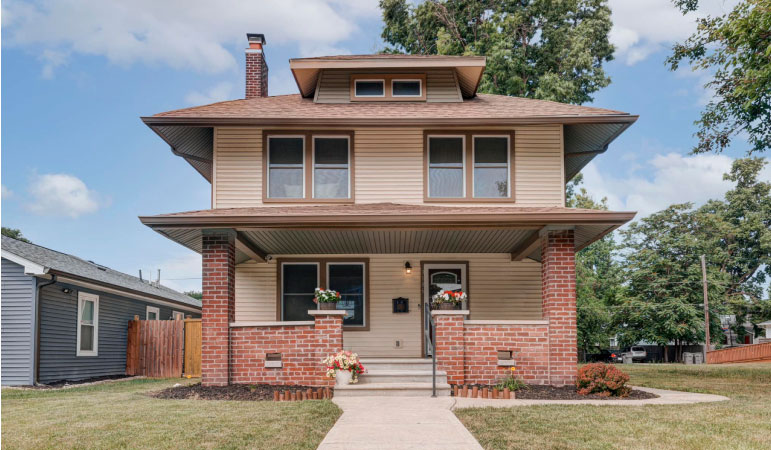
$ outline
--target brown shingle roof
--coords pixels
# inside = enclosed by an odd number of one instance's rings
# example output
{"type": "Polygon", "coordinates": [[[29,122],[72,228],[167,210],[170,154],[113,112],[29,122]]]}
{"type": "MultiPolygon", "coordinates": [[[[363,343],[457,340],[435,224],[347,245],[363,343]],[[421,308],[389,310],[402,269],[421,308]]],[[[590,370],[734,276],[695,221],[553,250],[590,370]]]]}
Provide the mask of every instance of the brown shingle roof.
{"type": "Polygon", "coordinates": [[[480,94],[463,102],[449,103],[415,102],[329,103],[314,103],[312,99],[302,98],[299,94],[235,100],[164,112],[145,119],[146,122],[163,122],[163,119],[283,119],[315,120],[324,119],[397,119],[401,120],[408,119],[424,120],[433,119],[524,119],[558,117],[582,117],[595,118],[605,116],[632,116],[620,111],[540,100],[499,95],[480,94]]]}

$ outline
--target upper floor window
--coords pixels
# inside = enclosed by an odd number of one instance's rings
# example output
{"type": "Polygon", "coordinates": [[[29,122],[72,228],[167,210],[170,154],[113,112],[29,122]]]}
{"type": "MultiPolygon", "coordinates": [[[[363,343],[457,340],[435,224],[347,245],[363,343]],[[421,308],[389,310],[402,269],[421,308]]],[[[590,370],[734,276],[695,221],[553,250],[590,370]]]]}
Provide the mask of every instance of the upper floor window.
{"type": "Polygon", "coordinates": [[[353,198],[353,133],[336,131],[327,133],[323,132],[310,132],[300,133],[280,131],[273,132],[267,131],[264,138],[265,152],[264,162],[265,166],[264,175],[266,182],[263,197],[263,201],[286,202],[351,202],[353,198]]]}
{"type": "Polygon", "coordinates": [[[428,132],[425,137],[426,155],[425,201],[513,201],[512,183],[513,175],[512,163],[513,159],[513,134],[505,133],[470,132],[464,133],[442,132],[432,133],[428,132]]]}
{"type": "Polygon", "coordinates": [[[426,101],[426,74],[418,74],[392,73],[390,74],[351,74],[350,97],[351,101],[426,101]]]}

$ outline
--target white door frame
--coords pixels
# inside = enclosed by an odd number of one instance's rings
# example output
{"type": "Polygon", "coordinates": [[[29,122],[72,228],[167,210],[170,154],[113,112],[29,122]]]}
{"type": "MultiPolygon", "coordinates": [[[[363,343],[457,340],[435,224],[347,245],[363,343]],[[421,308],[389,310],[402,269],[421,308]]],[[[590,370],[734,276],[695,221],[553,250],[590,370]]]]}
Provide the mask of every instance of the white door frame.
{"type": "MultiPolygon", "coordinates": [[[[427,263],[423,264],[423,272],[422,276],[423,280],[423,298],[421,299],[423,307],[421,310],[425,318],[426,309],[430,308],[430,292],[429,288],[430,282],[428,274],[430,269],[459,269],[461,274],[461,288],[464,292],[468,293],[467,287],[468,285],[467,281],[468,277],[467,268],[467,262],[464,261],[456,263],[427,263]]],[[[424,319],[422,320],[423,334],[425,336],[429,333],[429,329],[430,324],[424,319]]],[[[423,353],[427,355],[431,353],[430,352],[425,341],[423,344],[423,353]]],[[[468,309],[468,300],[465,300],[462,305],[462,309],[468,309]]]]}

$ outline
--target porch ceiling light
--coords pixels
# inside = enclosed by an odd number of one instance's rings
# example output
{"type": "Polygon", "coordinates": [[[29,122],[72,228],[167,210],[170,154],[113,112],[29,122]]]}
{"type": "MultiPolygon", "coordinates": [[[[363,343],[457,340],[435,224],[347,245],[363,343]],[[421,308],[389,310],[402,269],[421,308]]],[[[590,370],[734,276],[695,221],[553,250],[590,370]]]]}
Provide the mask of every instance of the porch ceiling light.
{"type": "Polygon", "coordinates": [[[405,274],[411,274],[412,272],[412,267],[409,261],[407,261],[404,266],[405,274]]]}

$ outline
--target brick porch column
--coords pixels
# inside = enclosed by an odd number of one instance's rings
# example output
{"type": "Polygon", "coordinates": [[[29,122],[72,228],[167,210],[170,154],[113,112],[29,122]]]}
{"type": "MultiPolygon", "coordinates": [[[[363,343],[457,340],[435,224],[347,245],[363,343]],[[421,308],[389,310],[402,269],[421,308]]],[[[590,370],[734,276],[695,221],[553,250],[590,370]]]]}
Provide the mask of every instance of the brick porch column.
{"type": "Polygon", "coordinates": [[[576,294],[574,230],[550,231],[545,232],[542,237],[542,307],[544,318],[549,321],[548,341],[549,345],[549,383],[555,385],[573,384],[576,378],[577,362],[576,294]]]}
{"type": "Polygon", "coordinates": [[[469,315],[469,310],[435,310],[431,313],[435,323],[436,331],[434,339],[437,364],[437,369],[446,371],[449,384],[465,384],[465,355],[464,332],[464,323],[465,317],[469,315]]]}
{"type": "Polygon", "coordinates": [[[229,358],[230,354],[229,323],[234,320],[235,253],[235,229],[208,229],[203,231],[202,260],[203,291],[202,310],[202,384],[206,386],[224,386],[229,384],[229,358]]]}
{"type": "Polygon", "coordinates": [[[315,358],[314,363],[318,370],[319,375],[318,383],[325,385],[334,385],[334,379],[326,378],[326,371],[321,363],[322,360],[328,356],[337,353],[343,349],[343,318],[348,313],[344,310],[310,310],[308,313],[314,317],[314,323],[315,338],[308,348],[315,350],[315,358]]]}

